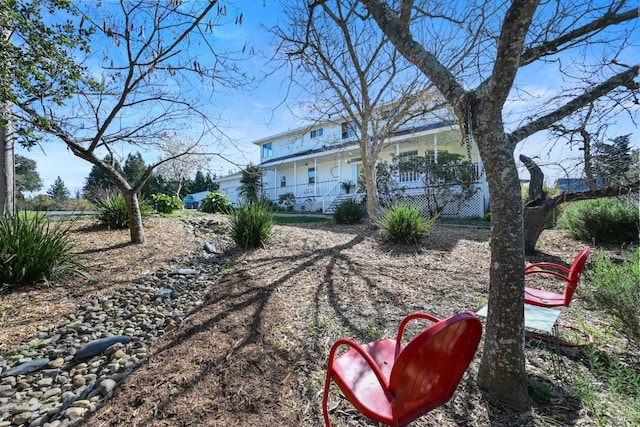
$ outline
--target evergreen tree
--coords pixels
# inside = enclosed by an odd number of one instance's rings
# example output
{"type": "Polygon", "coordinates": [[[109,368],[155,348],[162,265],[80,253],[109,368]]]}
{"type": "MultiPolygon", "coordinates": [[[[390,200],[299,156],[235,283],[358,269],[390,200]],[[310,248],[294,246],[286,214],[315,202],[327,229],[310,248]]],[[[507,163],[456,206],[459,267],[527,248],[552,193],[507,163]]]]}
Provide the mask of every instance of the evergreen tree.
{"type": "Polygon", "coordinates": [[[146,171],[147,167],[140,153],[136,151],[136,154],[129,154],[124,164],[123,171],[124,176],[128,183],[133,186],[137,184],[140,180],[146,171]]]}
{"type": "Polygon", "coordinates": [[[36,169],[36,162],[29,158],[19,155],[15,155],[15,182],[17,193],[18,191],[17,197],[22,197],[22,192],[26,191],[28,192],[37,191],[41,189],[43,185],[40,177],[36,169]]]}
{"type": "Polygon", "coordinates": [[[594,145],[593,165],[593,169],[598,177],[604,179],[608,185],[617,184],[621,184],[627,182],[628,173],[633,163],[633,158],[630,147],[630,135],[625,135],[610,139],[611,143],[599,142],[594,145]]]}
{"type": "Polygon", "coordinates": [[[202,171],[199,169],[196,173],[194,181],[193,180],[192,192],[195,193],[206,191],[208,191],[206,180],[204,175],[202,171]]]}
{"type": "Polygon", "coordinates": [[[54,201],[59,202],[63,202],[69,199],[70,195],[70,191],[66,187],[59,175],[55,182],[51,186],[47,192],[47,193],[54,201]]]}
{"type": "Polygon", "coordinates": [[[205,178],[206,184],[206,189],[209,191],[213,192],[218,191],[219,187],[218,183],[214,181],[216,178],[216,174],[212,175],[209,173],[207,173],[205,178]]]}
{"type": "MultiPolygon", "coordinates": [[[[91,170],[89,175],[85,180],[85,184],[82,190],[85,198],[89,200],[94,201],[99,199],[108,193],[111,192],[117,191],[117,187],[105,173],[98,167],[94,165],[91,170]]],[[[121,167],[119,163],[111,158],[108,154],[103,160],[107,163],[113,163],[116,170],[122,173],[121,167]]]]}
{"type": "Polygon", "coordinates": [[[239,193],[246,203],[251,204],[257,202],[262,195],[262,171],[257,165],[249,164],[242,172],[242,177],[241,175],[239,193]]]}

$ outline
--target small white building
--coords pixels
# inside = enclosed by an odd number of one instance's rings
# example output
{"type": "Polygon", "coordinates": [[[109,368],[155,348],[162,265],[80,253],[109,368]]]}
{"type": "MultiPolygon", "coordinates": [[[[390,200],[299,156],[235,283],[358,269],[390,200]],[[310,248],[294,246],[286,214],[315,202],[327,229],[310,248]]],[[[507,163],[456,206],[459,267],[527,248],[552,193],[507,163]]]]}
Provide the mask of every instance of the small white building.
{"type": "MultiPolygon", "coordinates": [[[[357,137],[348,122],[327,121],[260,139],[254,142],[260,149],[260,167],[263,171],[263,190],[266,197],[277,203],[281,195],[291,193],[295,198],[295,209],[317,212],[331,213],[337,202],[346,197],[342,183],[350,181],[354,184],[349,196],[364,197],[366,189],[358,187],[357,183],[363,167],[357,137]]],[[[377,160],[391,162],[394,157],[407,157],[429,153],[437,163],[438,154],[445,152],[462,155],[465,159],[469,157],[475,171],[477,191],[474,196],[463,205],[452,206],[445,209],[444,216],[463,217],[481,217],[489,205],[488,191],[477,148],[473,145],[469,153],[466,144],[462,143],[461,134],[457,126],[446,124],[434,117],[430,120],[415,120],[396,131],[387,141],[377,160]]],[[[420,175],[410,172],[402,172],[395,179],[405,190],[403,195],[415,198],[419,204],[420,197],[425,194],[425,183],[420,175]]],[[[234,203],[240,202],[238,191],[241,173],[217,179],[220,186],[220,192],[229,196],[234,203]]]]}

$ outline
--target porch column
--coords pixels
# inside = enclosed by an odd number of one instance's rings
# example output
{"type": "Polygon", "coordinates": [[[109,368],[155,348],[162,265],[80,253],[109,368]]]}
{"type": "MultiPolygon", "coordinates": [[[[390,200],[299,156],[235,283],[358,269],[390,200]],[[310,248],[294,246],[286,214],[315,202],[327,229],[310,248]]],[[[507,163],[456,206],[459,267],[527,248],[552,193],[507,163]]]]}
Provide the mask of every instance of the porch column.
{"type": "Polygon", "coordinates": [[[273,201],[277,203],[279,184],[277,170],[277,166],[275,166],[274,169],[274,180],[273,201]]]}
{"type": "Polygon", "coordinates": [[[434,163],[438,164],[438,141],[437,134],[434,134],[434,163]]]}
{"type": "Polygon", "coordinates": [[[293,181],[294,189],[294,195],[297,199],[298,194],[297,193],[298,189],[297,182],[297,161],[294,161],[293,165],[294,167],[294,177],[293,181]]]}
{"type": "Polygon", "coordinates": [[[318,195],[317,188],[319,177],[319,173],[317,165],[317,158],[314,158],[314,171],[315,175],[314,186],[314,196],[316,196],[318,195]]]}

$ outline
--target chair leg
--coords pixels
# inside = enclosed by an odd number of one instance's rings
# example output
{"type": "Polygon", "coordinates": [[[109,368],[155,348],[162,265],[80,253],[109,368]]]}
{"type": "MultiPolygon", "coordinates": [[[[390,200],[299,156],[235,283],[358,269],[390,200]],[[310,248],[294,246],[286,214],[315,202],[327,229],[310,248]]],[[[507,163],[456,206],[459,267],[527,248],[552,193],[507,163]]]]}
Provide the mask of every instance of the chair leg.
{"type": "Polygon", "coordinates": [[[331,380],[332,376],[330,371],[328,368],[326,377],[322,404],[323,406],[323,414],[326,427],[331,427],[332,425],[329,417],[328,408],[328,401],[330,385],[331,380]]]}

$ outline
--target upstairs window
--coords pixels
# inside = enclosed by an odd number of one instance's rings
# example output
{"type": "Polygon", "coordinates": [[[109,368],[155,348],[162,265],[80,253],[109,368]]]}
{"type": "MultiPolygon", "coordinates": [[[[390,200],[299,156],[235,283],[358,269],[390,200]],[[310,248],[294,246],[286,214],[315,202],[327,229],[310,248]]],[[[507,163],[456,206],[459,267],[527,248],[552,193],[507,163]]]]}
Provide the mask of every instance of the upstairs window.
{"type": "Polygon", "coordinates": [[[323,135],[323,128],[318,128],[320,129],[312,130],[310,133],[310,138],[315,138],[323,135]]]}
{"type": "Polygon", "coordinates": [[[262,145],[262,156],[263,158],[270,157],[274,154],[273,153],[272,143],[269,143],[262,145]]]}
{"type": "Polygon", "coordinates": [[[356,138],[354,137],[356,136],[355,129],[355,122],[353,121],[349,121],[351,122],[346,122],[342,123],[341,128],[342,126],[342,139],[356,138]]]}

